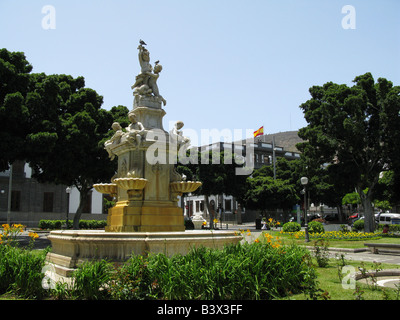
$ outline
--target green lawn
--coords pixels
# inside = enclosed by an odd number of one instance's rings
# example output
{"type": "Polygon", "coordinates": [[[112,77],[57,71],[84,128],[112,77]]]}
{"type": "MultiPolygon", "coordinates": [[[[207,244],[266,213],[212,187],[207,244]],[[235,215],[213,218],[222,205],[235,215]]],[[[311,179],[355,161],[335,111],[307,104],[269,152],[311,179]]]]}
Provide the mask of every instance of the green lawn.
{"type": "MultiPolygon", "coordinates": [[[[398,238],[387,237],[383,237],[379,239],[374,239],[352,240],[329,240],[329,246],[336,248],[368,248],[363,243],[389,243],[400,244],[400,237],[398,238]]],[[[312,245],[314,240],[312,238],[309,243],[306,243],[304,239],[295,239],[287,234],[283,234],[278,231],[272,231],[270,230],[267,232],[275,237],[279,237],[282,243],[286,245],[294,243],[298,245],[304,245],[308,246],[312,245]]]]}
{"type": "MultiPolygon", "coordinates": [[[[369,284],[360,283],[359,281],[356,281],[356,289],[348,288],[344,288],[338,274],[338,263],[336,259],[330,259],[328,266],[323,268],[316,267],[318,278],[318,288],[322,290],[318,293],[320,294],[324,293],[329,296],[329,300],[395,300],[400,299],[399,294],[399,289],[384,288],[373,285],[372,281],[369,281],[369,284]]],[[[367,263],[359,261],[347,261],[346,264],[355,267],[356,272],[361,265],[369,270],[374,270],[374,265],[371,263],[367,263]]],[[[291,300],[305,300],[311,298],[303,293],[290,296],[282,300],[288,299],[291,300]]],[[[398,269],[400,265],[384,264],[380,264],[380,268],[385,269],[398,269]]],[[[318,300],[322,299],[321,295],[318,300]]]]}
{"type": "MultiPolygon", "coordinates": [[[[371,280],[369,285],[358,282],[356,282],[358,289],[345,289],[342,285],[339,275],[338,260],[334,259],[330,259],[327,268],[316,267],[318,277],[319,289],[321,289],[320,294],[325,292],[329,296],[330,300],[355,300],[360,297],[365,300],[383,300],[387,298],[392,299],[398,299],[400,290],[377,287],[373,286],[371,280]]],[[[329,240],[329,247],[340,248],[366,248],[363,243],[393,243],[400,244],[400,238],[383,237],[383,238],[371,240],[370,239],[358,240],[329,240]]],[[[278,238],[282,245],[288,245],[292,244],[310,246],[314,246],[314,240],[310,240],[307,244],[304,239],[296,239],[287,234],[283,234],[278,231],[269,230],[268,233],[273,236],[278,238]]],[[[353,266],[358,273],[358,266],[370,270],[374,270],[376,266],[371,263],[356,261],[345,260],[346,265],[353,266]]],[[[287,297],[287,299],[301,300],[310,299],[304,293],[287,297]]],[[[380,269],[399,269],[400,265],[386,264],[380,264],[380,269]]],[[[264,236],[262,233],[259,238],[261,240],[264,236]]],[[[315,265],[317,266],[316,260],[315,265]]]]}

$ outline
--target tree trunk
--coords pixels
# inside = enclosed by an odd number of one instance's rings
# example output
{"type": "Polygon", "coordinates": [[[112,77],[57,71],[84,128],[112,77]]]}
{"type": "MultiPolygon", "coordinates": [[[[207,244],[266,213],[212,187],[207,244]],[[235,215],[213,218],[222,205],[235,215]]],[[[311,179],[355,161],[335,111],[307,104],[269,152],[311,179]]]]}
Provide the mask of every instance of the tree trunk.
{"type": "Polygon", "coordinates": [[[361,200],[364,211],[364,230],[369,233],[374,231],[375,229],[374,212],[371,201],[370,197],[367,197],[365,194],[365,197],[362,197],[361,200]]]}
{"type": "Polygon", "coordinates": [[[343,209],[341,204],[338,204],[337,207],[337,211],[338,213],[339,223],[343,224],[341,223],[343,223],[345,219],[344,218],[343,209]]]}
{"type": "Polygon", "coordinates": [[[372,191],[371,193],[372,188],[371,186],[366,194],[362,189],[362,188],[358,187],[357,190],[361,200],[361,204],[363,208],[364,214],[364,231],[369,233],[374,232],[375,229],[374,212],[372,205],[372,191]]]}
{"type": "Polygon", "coordinates": [[[91,189],[92,188],[84,187],[80,187],[82,188],[78,189],[80,193],[80,202],[73,220],[73,225],[72,229],[75,230],[79,230],[79,222],[84,208],[87,202],[89,196],[89,192],[91,189]]]}

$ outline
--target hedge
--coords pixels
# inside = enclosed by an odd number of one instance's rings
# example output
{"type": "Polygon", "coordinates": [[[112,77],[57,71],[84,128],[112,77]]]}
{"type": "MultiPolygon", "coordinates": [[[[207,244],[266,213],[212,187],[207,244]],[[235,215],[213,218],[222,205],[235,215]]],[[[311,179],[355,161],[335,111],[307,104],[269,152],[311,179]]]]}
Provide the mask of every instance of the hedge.
{"type": "MultiPolygon", "coordinates": [[[[107,221],[105,220],[80,220],[79,224],[79,228],[82,229],[96,229],[103,228],[107,225],[107,221]]],[[[44,229],[60,229],[65,227],[66,220],[40,220],[38,226],[39,228],[44,229]]],[[[68,228],[72,228],[72,220],[68,220],[68,228]]]]}

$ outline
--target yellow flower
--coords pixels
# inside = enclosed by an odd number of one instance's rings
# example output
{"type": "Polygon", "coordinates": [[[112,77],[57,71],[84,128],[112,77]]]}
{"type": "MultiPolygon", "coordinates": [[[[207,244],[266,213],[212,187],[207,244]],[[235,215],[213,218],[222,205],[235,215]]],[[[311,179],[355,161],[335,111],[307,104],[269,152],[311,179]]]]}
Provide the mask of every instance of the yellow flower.
{"type": "Polygon", "coordinates": [[[213,221],[214,223],[218,223],[218,219],[214,219],[213,221]]]}
{"type": "Polygon", "coordinates": [[[204,220],[202,224],[203,226],[207,225],[207,222],[205,221],[204,220]]]}
{"type": "Polygon", "coordinates": [[[30,236],[33,240],[38,238],[40,236],[38,234],[34,232],[31,232],[27,235],[29,235],[29,238],[30,236]]]}
{"type": "Polygon", "coordinates": [[[255,243],[259,243],[260,241],[258,238],[254,240],[255,243]]]}

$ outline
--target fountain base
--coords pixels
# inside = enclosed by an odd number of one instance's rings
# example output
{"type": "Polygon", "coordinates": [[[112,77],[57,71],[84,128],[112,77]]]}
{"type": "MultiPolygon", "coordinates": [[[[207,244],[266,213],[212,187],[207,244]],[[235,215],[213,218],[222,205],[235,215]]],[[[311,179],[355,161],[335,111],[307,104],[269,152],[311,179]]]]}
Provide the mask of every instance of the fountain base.
{"type": "Polygon", "coordinates": [[[106,259],[117,264],[122,263],[129,259],[133,255],[142,255],[162,253],[168,256],[179,254],[186,254],[193,248],[202,247],[221,249],[227,245],[240,243],[242,236],[238,235],[233,231],[193,230],[189,230],[181,232],[107,232],[103,230],[57,230],[51,232],[48,237],[52,243],[52,251],[48,253],[46,258],[47,262],[53,265],[57,275],[64,277],[70,277],[75,269],[82,263],[86,261],[106,259]]]}

